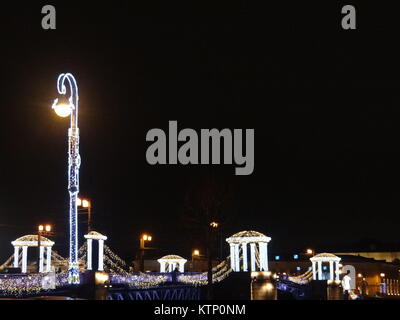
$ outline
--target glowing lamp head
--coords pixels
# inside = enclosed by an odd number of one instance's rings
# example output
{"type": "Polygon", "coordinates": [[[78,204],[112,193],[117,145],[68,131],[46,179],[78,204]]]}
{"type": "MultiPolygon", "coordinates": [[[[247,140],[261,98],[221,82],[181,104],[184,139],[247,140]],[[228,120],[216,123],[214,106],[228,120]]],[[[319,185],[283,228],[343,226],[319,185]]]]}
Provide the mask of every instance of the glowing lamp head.
{"type": "Polygon", "coordinates": [[[146,235],[142,235],[144,236],[142,237],[144,241],[147,241],[148,240],[148,236],[145,234],[146,235]]]}
{"type": "Polygon", "coordinates": [[[199,256],[200,255],[200,251],[197,249],[196,248],[193,252],[194,257],[195,256],[199,256]]]}
{"type": "Polygon", "coordinates": [[[58,99],[55,99],[53,105],[52,104],[52,109],[54,110],[57,115],[64,118],[70,116],[71,113],[74,108],[72,104],[69,102],[68,101],[66,102],[59,103],[58,99]]]}
{"type": "Polygon", "coordinates": [[[147,239],[147,241],[152,241],[152,236],[148,236],[147,239]]]}
{"type": "Polygon", "coordinates": [[[307,249],[307,254],[313,254],[313,250],[311,249],[307,249]]]}
{"type": "Polygon", "coordinates": [[[38,228],[39,231],[43,231],[44,230],[44,226],[43,225],[39,225],[38,228]]]}
{"type": "Polygon", "coordinates": [[[82,200],[83,199],[77,198],[76,203],[77,201],[77,206],[82,206],[82,200]]]}
{"type": "Polygon", "coordinates": [[[81,204],[84,208],[88,208],[90,206],[90,202],[87,200],[82,200],[82,204],[81,204]]]}
{"type": "Polygon", "coordinates": [[[210,225],[212,228],[216,228],[220,225],[216,222],[214,221],[210,223],[210,225]]]}
{"type": "Polygon", "coordinates": [[[50,225],[46,225],[45,230],[46,232],[50,232],[51,230],[51,226],[50,225]]]}
{"type": "Polygon", "coordinates": [[[383,279],[385,277],[385,273],[381,273],[380,275],[383,279]]]}

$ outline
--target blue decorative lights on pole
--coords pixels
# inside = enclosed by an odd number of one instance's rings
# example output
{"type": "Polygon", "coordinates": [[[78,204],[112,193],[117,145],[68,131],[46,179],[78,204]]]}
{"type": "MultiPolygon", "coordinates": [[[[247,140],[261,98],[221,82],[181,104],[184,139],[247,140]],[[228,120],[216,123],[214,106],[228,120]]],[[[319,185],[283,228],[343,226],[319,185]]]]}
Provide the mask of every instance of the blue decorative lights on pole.
{"type": "Polygon", "coordinates": [[[66,81],[69,85],[70,89],[70,95],[69,99],[62,98],[66,102],[60,102],[59,99],[55,99],[52,107],[59,117],[66,117],[70,116],[70,127],[68,131],[69,154],[68,165],[68,189],[70,197],[70,213],[69,217],[70,229],[70,239],[69,272],[69,276],[68,280],[70,284],[79,284],[80,280],[79,275],[78,250],[78,240],[77,201],[79,190],[79,170],[81,161],[79,153],[79,139],[78,116],[78,102],[79,98],[78,93],[78,89],[75,78],[70,73],[62,74],[58,77],[57,88],[60,95],[67,95],[66,81]]]}

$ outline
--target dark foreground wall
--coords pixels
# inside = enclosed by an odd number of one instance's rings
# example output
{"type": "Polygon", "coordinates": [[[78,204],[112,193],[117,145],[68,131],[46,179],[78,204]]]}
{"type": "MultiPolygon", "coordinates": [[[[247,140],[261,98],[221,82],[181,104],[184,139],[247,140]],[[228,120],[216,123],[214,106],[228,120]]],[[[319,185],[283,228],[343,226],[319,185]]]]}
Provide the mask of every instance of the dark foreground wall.
{"type": "MultiPolygon", "coordinates": [[[[220,300],[251,300],[251,281],[249,273],[239,272],[232,272],[227,278],[222,281],[218,283],[213,285],[213,299],[220,300]]],[[[205,287],[201,294],[206,294],[206,289],[205,287]]],[[[202,298],[206,299],[206,296],[202,296],[202,298]]]]}

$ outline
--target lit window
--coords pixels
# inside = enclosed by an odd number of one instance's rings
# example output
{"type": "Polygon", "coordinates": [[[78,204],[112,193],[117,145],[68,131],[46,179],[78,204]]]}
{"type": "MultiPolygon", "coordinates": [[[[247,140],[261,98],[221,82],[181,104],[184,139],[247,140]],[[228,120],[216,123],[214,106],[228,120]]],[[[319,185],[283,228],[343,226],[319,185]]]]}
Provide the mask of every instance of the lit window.
{"type": "Polygon", "coordinates": [[[275,260],[280,260],[280,256],[275,256],[275,260]]]}
{"type": "Polygon", "coordinates": [[[293,257],[294,259],[298,259],[299,258],[297,254],[296,253],[293,257]]]}

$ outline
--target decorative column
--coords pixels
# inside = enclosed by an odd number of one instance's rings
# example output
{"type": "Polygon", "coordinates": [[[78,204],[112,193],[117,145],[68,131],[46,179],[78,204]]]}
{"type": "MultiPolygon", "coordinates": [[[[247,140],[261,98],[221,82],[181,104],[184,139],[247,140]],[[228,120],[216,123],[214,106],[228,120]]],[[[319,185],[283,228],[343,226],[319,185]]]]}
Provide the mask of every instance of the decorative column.
{"type": "Polygon", "coordinates": [[[235,259],[234,248],[234,244],[232,243],[230,243],[230,252],[231,268],[234,272],[235,270],[235,259]]]}
{"type": "Polygon", "coordinates": [[[238,272],[240,271],[240,262],[239,249],[239,245],[237,242],[235,245],[235,271],[238,272]]]}
{"type": "Polygon", "coordinates": [[[166,263],[164,262],[160,262],[160,271],[161,273],[165,273],[166,272],[165,269],[166,263]]]}
{"type": "Polygon", "coordinates": [[[269,270],[268,259],[268,243],[263,243],[264,245],[264,271],[268,271],[269,270]]]}
{"type": "Polygon", "coordinates": [[[243,259],[243,271],[246,272],[248,271],[248,267],[247,250],[247,243],[245,242],[242,243],[243,259]]]}
{"type": "Polygon", "coordinates": [[[44,247],[41,245],[39,248],[39,272],[42,273],[44,269],[44,247]]]}
{"type": "Polygon", "coordinates": [[[14,268],[18,268],[19,266],[19,246],[15,246],[14,249],[14,268]]]}
{"type": "Polygon", "coordinates": [[[98,265],[98,269],[99,271],[103,271],[104,269],[103,265],[104,263],[104,240],[100,239],[102,240],[97,241],[99,242],[99,250],[98,265]]]}
{"type": "Polygon", "coordinates": [[[179,272],[184,273],[184,266],[185,262],[180,262],[179,265],[179,272]]]}
{"type": "Polygon", "coordinates": [[[52,248],[49,246],[45,249],[47,249],[47,255],[46,253],[47,258],[46,265],[46,272],[50,272],[51,270],[51,252],[52,248]]]}
{"type": "Polygon", "coordinates": [[[322,262],[320,259],[318,262],[318,280],[322,280],[322,262]]]}
{"type": "Polygon", "coordinates": [[[334,280],[339,280],[339,261],[335,261],[336,269],[335,273],[336,271],[336,279],[334,280]]]}
{"type": "Polygon", "coordinates": [[[250,252],[251,258],[250,256],[251,260],[251,271],[256,271],[256,265],[255,248],[255,243],[250,243],[250,252]]]}
{"type": "Polygon", "coordinates": [[[87,270],[92,270],[92,247],[93,239],[89,239],[88,237],[87,242],[87,270]]]}
{"type": "Polygon", "coordinates": [[[22,249],[23,249],[22,252],[22,273],[27,273],[27,252],[28,248],[27,246],[23,246],[22,249]]]}
{"type": "Polygon", "coordinates": [[[330,261],[329,262],[330,278],[329,280],[334,280],[334,273],[333,262],[332,260],[330,261]]]}
{"type": "Polygon", "coordinates": [[[263,269],[264,264],[263,253],[263,246],[261,242],[259,242],[258,245],[259,264],[259,270],[262,271],[263,269]]]}
{"type": "Polygon", "coordinates": [[[316,262],[314,261],[312,261],[312,266],[313,280],[316,280],[317,279],[316,272],[316,262]]]}
{"type": "Polygon", "coordinates": [[[263,242],[260,242],[259,245],[260,266],[260,270],[263,271],[268,271],[268,264],[267,247],[267,243],[263,242]]]}

